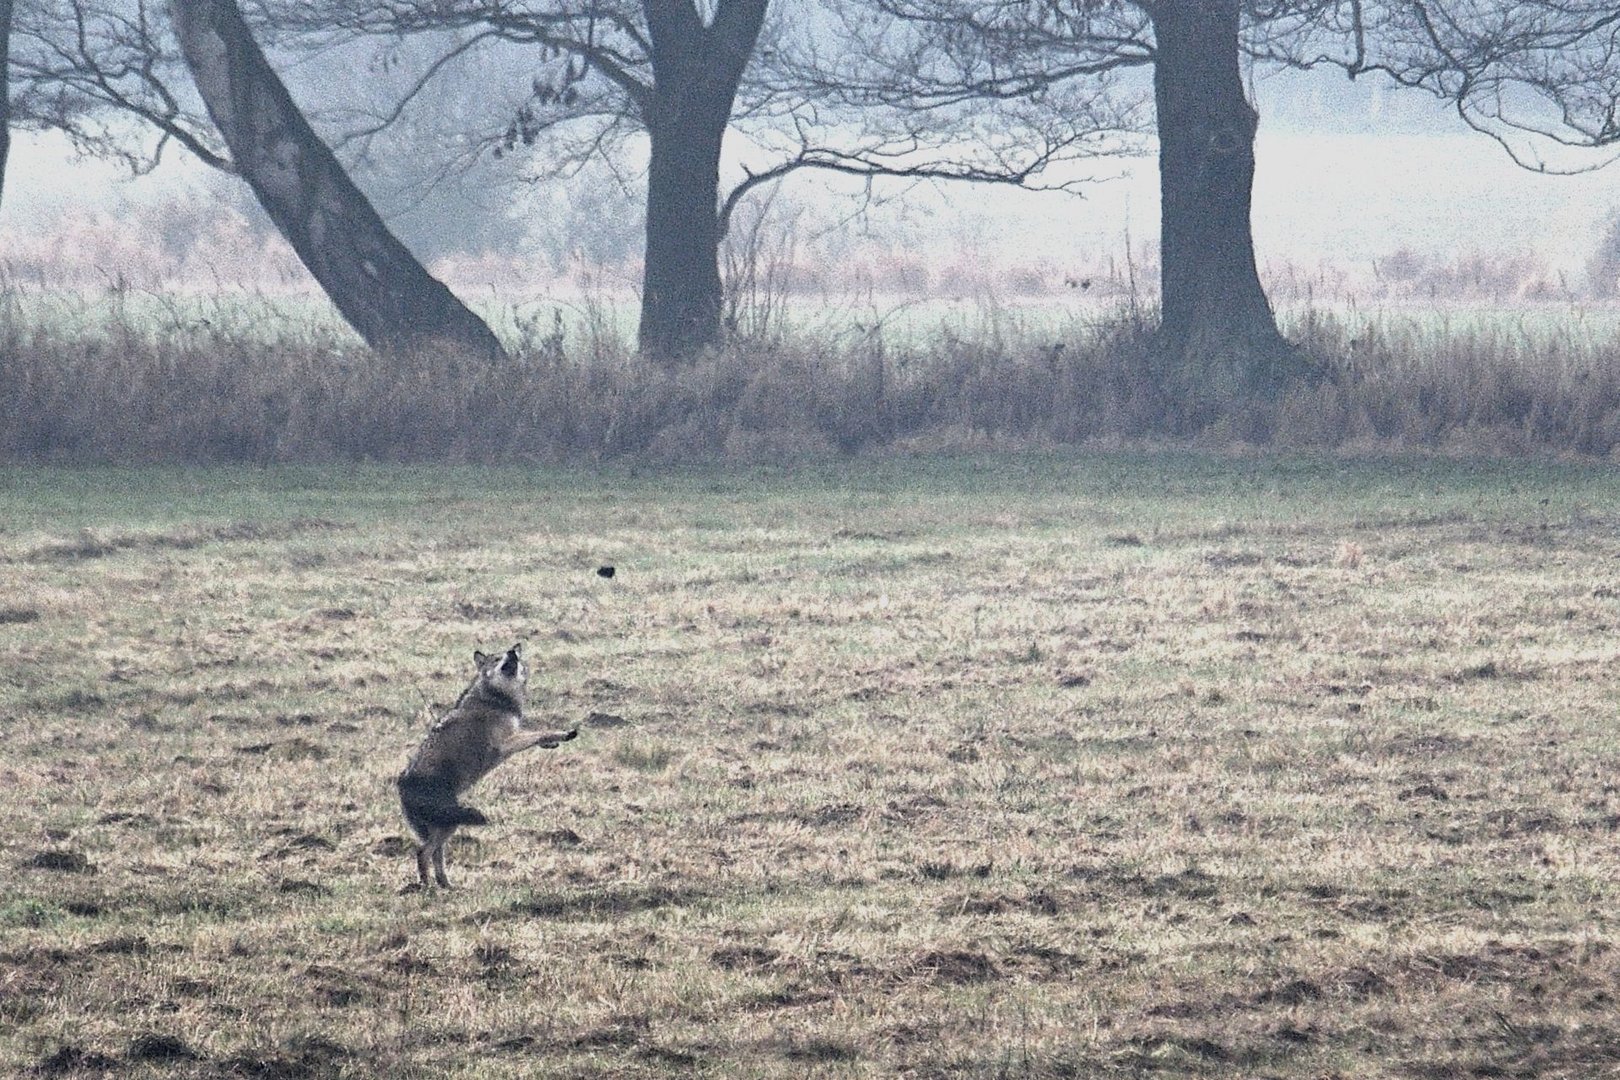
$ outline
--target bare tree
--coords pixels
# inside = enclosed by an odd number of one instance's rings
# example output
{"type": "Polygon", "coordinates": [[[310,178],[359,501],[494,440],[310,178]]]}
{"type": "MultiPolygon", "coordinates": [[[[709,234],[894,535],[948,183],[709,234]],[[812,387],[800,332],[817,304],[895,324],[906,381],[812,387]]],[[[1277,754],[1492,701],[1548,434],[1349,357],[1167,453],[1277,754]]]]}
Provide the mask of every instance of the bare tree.
{"type": "Polygon", "coordinates": [[[1130,95],[1142,79],[1131,72],[1150,68],[1161,185],[1161,321],[1149,354],[1155,360],[1152,382],[1161,389],[1227,387],[1247,391],[1269,388],[1304,365],[1281,335],[1258,276],[1249,223],[1257,115],[1245,94],[1239,62],[1240,0],[1082,0],[1078,2],[1007,0],[850,0],[846,9],[863,12],[862,36],[881,45],[874,52],[837,58],[819,77],[855,100],[929,111],[1026,100],[1049,103],[1084,86],[1080,101],[1130,95]]]}
{"type": "Polygon", "coordinates": [[[1030,184],[1056,162],[1099,151],[1100,136],[1120,124],[1113,119],[1032,127],[940,123],[941,115],[918,119],[898,109],[851,111],[852,100],[802,77],[807,69],[785,62],[784,41],[793,34],[820,35],[804,5],[768,19],[767,0],[549,0],[494,6],[472,0],[339,1],[285,0],[270,16],[284,47],[296,48],[402,35],[437,35],[443,43],[438,55],[392,107],[350,129],[359,144],[387,129],[409,108],[431,104],[433,82],[453,65],[493,50],[516,47],[532,51],[538,70],[504,116],[467,140],[459,153],[521,154],[545,176],[570,175],[587,159],[620,153],[637,134],[647,137],[647,213],[640,341],[645,352],[675,362],[718,339],[723,328],[719,246],[738,203],[750,192],[801,169],[831,170],[854,176],[1030,184]],[[722,148],[728,133],[740,133],[768,164],[745,171],[739,183],[722,193],[722,148]]]}
{"type": "Polygon", "coordinates": [[[442,342],[491,359],[502,355],[501,346],[487,325],[430,275],[390,231],[302,115],[264,57],[233,0],[174,0],[173,13],[178,40],[207,108],[231,152],[234,163],[276,225],[349,322],[372,346],[394,348],[442,342]]]}
{"type": "Polygon", "coordinates": [[[721,298],[718,257],[721,226],[717,211],[721,146],[734,112],[739,87],[764,23],[767,0],[714,0],[702,10],[691,0],[610,0],[493,6],[472,0],[408,0],[404,3],[345,0],[333,3],[293,0],[271,11],[283,47],[296,48],[373,39],[386,44],[406,34],[439,40],[438,52],[394,104],[349,127],[345,142],[362,148],[413,108],[433,108],[433,84],[455,63],[470,63],[495,50],[525,49],[533,56],[537,73],[455,151],[465,164],[485,153],[537,162],[539,180],[569,175],[594,156],[614,156],[639,132],[648,138],[646,237],[640,339],[645,352],[675,360],[714,341],[720,332],[721,298]]]}
{"type": "Polygon", "coordinates": [[[85,153],[120,159],[136,174],[156,167],[168,145],[178,143],[206,164],[244,179],[294,250],[349,323],[373,347],[392,348],[445,344],[475,356],[498,357],[503,349],[486,324],[462,304],[397,240],[314,131],[266,60],[232,0],[175,0],[172,15],[141,0],[26,0],[15,33],[19,48],[13,66],[19,118],[30,127],[61,130],[85,153]],[[186,104],[188,65],[209,115],[186,104]],[[130,116],[141,122],[135,134],[128,129],[130,116]]]}
{"type": "Polygon", "coordinates": [[[1246,97],[1239,62],[1240,0],[1165,0],[1149,8],[1155,40],[1154,84],[1159,144],[1161,207],[1161,319],[1154,350],[1175,375],[1194,369],[1201,380],[1216,375],[1220,390],[1269,391],[1300,369],[1298,356],[1281,335],[1258,275],[1251,230],[1251,196],[1255,167],[1254,146],[1259,116],[1246,97]]]}
{"type": "MultiPolygon", "coordinates": [[[[420,65],[380,107],[354,98],[325,105],[315,120],[333,135],[332,147],[351,161],[365,162],[375,145],[413,117],[439,108],[438,89],[453,72],[502,73],[523,62],[532,72],[512,94],[495,89],[486,119],[416,155],[438,161],[427,172],[447,176],[486,158],[520,158],[537,181],[575,175],[587,160],[618,161],[645,137],[647,205],[640,338],[645,352],[675,362],[719,338],[723,326],[719,247],[738,204],[752,192],[804,168],[864,177],[1041,185],[1051,165],[1115,149],[1108,140],[1132,118],[1081,109],[1043,115],[1028,101],[1008,101],[1001,115],[937,108],[924,117],[895,107],[850,111],[851,99],[827,93],[781,59],[791,33],[827,38],[825,13],[812,19],[805,7],[788,8],[797,22],[767,13],[767,0],[551,0],[495,5],[476,0],[273,0],[252,9],[254,34],[278,56],[359,56],[364,49],[396,81],[402,52],[415,53],[420,65]],[[739,182],[722,192],[720,151],[730,133],[740,133],[752,150],[739,182]],[[430,48],[400,49],[405,37],[430,48]]],[[[243,153],[226,149],[175,73],[182,69],[162,9],[148,10],[146,0],[26,0],[34,9],[24,83],[34,123],[66,131],[84,150],[122,156],[135,171],[153,168],[167,146],[177,142],[219,169],[241,171],[243,153]],[[138,116],[154,137],[135,144],[111,114],[138,116]]],[[[224,130],[229,100],[212,96],[207,110],[224,130]]],[[[359,305],[347,298],[339,306],[358,315],[359,305]]],[[[344,288],[329,272],[323,286],[344,288]]]]}
{"type": "Polygon", "coordinates": [[[719,271],[720,220],[718,215],[720,155],[739,86],[763,25],[767,0],[720,0],[706,25],[691,0],[648,0],[643,4],[653,78],[641,113],[650,138],[647,203],[647,236],[639,338],[644,349],[661,356],[678,356],[713,342],[721,330],[722,287],[719,271]]]}
{"type": "Polygon", "coordinates": [[[1063,0],[844,0],[843,10],[874,49],[832,57],[816,77],[849,97],[919,111],[974,102],[1045,99],[1074,82],[1097,83],[1137,68],[1152,68],[1161,186],[1161,322],[1149,354],[1156,383],[1193,394],[1273,392],[1291,377],[1311,372],[1310,363],[1281,337],[1256,269],[1250,220],[1257,114],[1243,91],[1242,60],[1304,68],[1335,65],[1354,77],[1371,71],[1450,100],[1465,123],[1494,137],[1529,168],[1549,168],[1533,145],[1604,147],[1620,140],[1620,8],[1604,0],[1063,0]]]}
{"type": "Polygon", "coordinates": [[[15,8],[10,77],[13,122],[23,129],[60,131],[84,154],[120,161],[134,174],[148,172],[158,164],[168,146],[177,142],[210,166],[234,173],[205,115],[182,104],[185,70],[166,27],[167,13],[143,0],[25,0],[15,8]]]}
{"type": "Polygon", "coordinates": [[[1450,103],[1462,122],[1498,142],[1518,164],[1536,172],[1577,171],[1606,165],[1609,159],[1560,153],[1604,148],[1620,143],[1620,8],[1608,0],[1325,0],[1311,4],[1300,0],[1258,25],[1245,46],[1256,59],[1300,68],[1337,67],[1355,78],[1368,73],[1389,79],[1398,85],[1423,89],[1450,103]]]}

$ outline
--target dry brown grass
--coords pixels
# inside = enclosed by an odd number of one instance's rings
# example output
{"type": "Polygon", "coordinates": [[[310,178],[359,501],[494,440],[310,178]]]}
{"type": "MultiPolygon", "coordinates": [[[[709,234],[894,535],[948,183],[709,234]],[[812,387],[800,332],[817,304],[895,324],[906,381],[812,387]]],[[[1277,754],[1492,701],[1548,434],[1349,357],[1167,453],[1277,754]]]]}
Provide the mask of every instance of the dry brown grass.
{"type": "Polygon", "coordinates": [[[0,719],[8,735],[0,770],[0,1071],[67,1076],[136,1069],[153,1076],[988,1076],[1587,1077],[1620,1069],[1615,1002],[1620,582],[1612,473],[1571,466],[1107,455],[992,457],[777,470],[536,472],[420,470],[14,471],[0,475],[0,719]],[[578,742],[513,760],[472,793],[496,823],[451,845],[452,893],[419,893],[391,782],[431,714],[469,677],[471,649],[527,640],[536,666],[534,722],[582,724],[578,742]]]}
{"type": "Polygon", "coordinates": [[[771,462],[870,451],[1180,444],[1224,449],[1238,445],[1312,449],[1614,456],[1620,446],[1620,372],[1606,320],[1568,321],[1534,333],[1503,318],[1450,323],[1308,314],[1292,328],[1321,377],[1300,382],[1269,401],[1226,400],[1203,379],[1193,387],[1205,400],[1176,400],[1163,388],[1183,383],[1151,374],[1143,315],[1028,317],[986,305],[975,317],[927,329],[876,320],[860,327],[831,325],[733,343],[676,373],[637,358],[602,308],[566,332],[561,318],[518,317],[512,361],[496,366],[435,353],[381,358],[322,322],[273,322],[275,307],[144,297],[141,308],[121,298],[109,313],[78,309],[46,325],[32,316],[41,298],[15,294],[0,339],[7,393],[0,399],[0,462],[39,464],[428,462],[435,463],[581,462],[602,460],[771,462]]]}

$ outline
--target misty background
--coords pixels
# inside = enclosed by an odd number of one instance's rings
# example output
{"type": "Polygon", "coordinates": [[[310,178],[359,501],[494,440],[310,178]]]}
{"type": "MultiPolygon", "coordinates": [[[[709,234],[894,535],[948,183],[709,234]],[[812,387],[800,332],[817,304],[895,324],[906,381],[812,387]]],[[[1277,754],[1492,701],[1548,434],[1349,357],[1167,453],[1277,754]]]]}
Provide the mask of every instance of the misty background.
{"type": "MultiPolygon", "coordinates": [[[[1589,168],[1566,175],[1529,172],[1427,94],[1337,74],[1254,70],[1249,87],[1261,116],[1253,201],[1254,237],[1264,279],[1278,304],[1457,300],[1503,304],[1584,302],[1614,296],[1619,258],[1620,172],[1589,168]]],[[[1080,195],[947,183],[866,182],[804,171],[757,190],[740,212],[731,243],[746,243],[751,223],[768,219],[767,254],[783,283],[798,296],[1026,300],[1117,296],[1122,287],[1154,292],[1159,200],[1157,166],[1149,139],[1143,155],[1099,159],[1067,173],[1091,178],[1080,195]]],[[[517,64],[504,78],[462,71],[384,134],[340,148],[340,155],[392,227],[437,274],[473,302],[520,303],[593,291],[630,296],[637,287],[644,216],[640,148],[633,144],[612,163],[592,161],[570,176],[548,175],[545,143],[498,158],[465,150],[478,126],[502,115],[498,87],[527,88],[517,64]]],[[[209,169],[174,147],[150,174],[134,177],[116,163],[79,155],[59,136],[18,133],[0,231],[9,277],[19,284],[318,291],[241,181],[209,169]]],[[[327,132],[364,127],[368,99],[380,110],[398,89],[389,69],[316,57],[284,71],[297,98],[327,132]]],[[[752,150],[734,131],[728,138],[723,180],[738,180],[752,150]]],[[[1589,156],[1556,163],[1582,169],[1605,159],[1589,156]]]]}

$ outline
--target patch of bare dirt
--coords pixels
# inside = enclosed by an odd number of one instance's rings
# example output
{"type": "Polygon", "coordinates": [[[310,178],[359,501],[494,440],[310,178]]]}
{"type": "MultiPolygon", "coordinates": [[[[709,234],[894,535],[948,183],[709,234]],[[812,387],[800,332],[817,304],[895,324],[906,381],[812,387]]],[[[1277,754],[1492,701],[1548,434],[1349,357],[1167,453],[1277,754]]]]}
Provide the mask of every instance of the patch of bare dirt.
{"type": "Polygon", "coordinates": [[[40,1059],[32,1071],[37,1075],[47,1077],[91,1073],[106,1073],[122,1069],[122,1064],[119,1060],[100,1053],[68,1044],[40,1059]]]}
{"type": "Polygon", "coordinates": [[[822,805],[810,810],[793,813],[792,817],[813,828],[828,828],[846,824],[859,819],[865,813],[857,804],[846,802],[822,805]]]}
{"type": "Polygon", "coordinates": [[[806,1065],[828,1064],[842,1062],[851,1062],[859,1058],[859,1052],[855,1047],[839,1041],[823,1038],[814,1038],[802,1041],[792,1040],[783,1046],[782,1054],[787,1060],[806,1065]]]}
{"type": "MultiPolygon", "coordinates": [[[[706,898],[706,894],[697,890],[655,886],[631,886],[573,893],[539,893],[514,903],[509,910],[518,915],[546,918],[584,918],[617,916],[672,906],[686,906],[706,898]]],[[[473,918],[481,919],[488,916],[478,915],[473,918]]]]}
{"type": "Polygon", "coordinates": [[[943,881],[955,878],[974,878],[983,879],[988,878],[994,867],[993,862],[978,863],[967,865],[959,864],[949,860],[925,861],[919,865],[919,872],[924,879],[932,881],[943,881]]]}
{"type": "Polygon", "coordinates": [[[936,912],[943,917],[998,915],[1010,913],[1025,913],[1054,916],[1065,906],[1051,890],[1035,889],[1021,894],[1003,893],[977,893],[946,900],[939,905],[936,912]]]}
{"type": "Polygon", "coordinates": [[[343,1074],[346,1065],[356,1054],[343,1045],[318,1036],[309,1036],[295,1040],[276,1050],[243,1052],[220,1061],[224,1075],[235,1077],[245,1077],[254,1080],[333,1080],[343,1074]]]}
{"type": "Polygon", "coordinates": [[[1069,870],[1069,878],[1091,884],[1091,899],[1105,899],[1122,895],[1153,899],[1177,898],[1187,900],[1209,900],[1220,896],[1219,883],[1213,875],[1197,867],[1190,867],[1178,873],[1147,875],[1134,872],[1122,874],[1112,867],[1076,866],[1069,870]]]}
{"type": "Polygon", "coordinates": [[[1002,973],[994,960],[986,954],[974,950],[959,949],[955,950],[933,950],[922,953],[912,959],[911,964],[913,971],[939,982],[962,984],[985,981],[999,977],[1002,973]]]}
{"type": "Polygon", "coordinates": [[[570,1045],[579,1049],[635,1047],[642,1041],[649,1027],[649,1020],[643,1016],[627,1016],[609,1024],[589,1029],[572,1039],[570,1045]]]}
{"type": "Polygon", "coordinates": [[[1036,943],[1027,943],[1013,946],[1002,960],[1003,967],[1010,971],[1019,971],[1036,978],[1067,978],[1088,965],[1086,959],[1079,955],[1053,946],[1036,943]]]}
{"type": "Polygon", "coordinates": [[[769,1011],[781,1009],[806,1007],[832,1000],[832,995],[824,991],[811,989],[797,983],[793,983],[775,990],[764,991],[741,1000],[740,1005],[745,1011],[769,1011]]]}
{"type": "Polygon", "coordinates": [[[96,872],[96,868],[82,852],[65,849],[48,849],[39,851],[26,859],[20,864],[22,868],[27,869],[80,874],[91,874],[96,872]]]}
{"type": "Polygon", "coordinates": [[[126,1057],[133,1062],[160,1064],[201,1060],[201,1055],[176,1035],[154,1032],[147,1032],[136,1036],[131,1042],[126,1057]]]}
{"type": "Polygon", "coordinates": [[[710,956],[710,962],[723,970],[759,972],[769,968],[777,961],[781,954],[777,950],[755,946],[728,946],[713,951],[710,956]]]}

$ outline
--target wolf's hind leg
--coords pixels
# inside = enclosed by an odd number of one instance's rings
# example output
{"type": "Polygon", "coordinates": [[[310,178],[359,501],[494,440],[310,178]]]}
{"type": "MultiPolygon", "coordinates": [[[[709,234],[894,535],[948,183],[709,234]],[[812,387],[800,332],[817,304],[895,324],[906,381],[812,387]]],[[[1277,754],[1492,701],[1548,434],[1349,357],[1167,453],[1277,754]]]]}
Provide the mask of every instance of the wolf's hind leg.
{"type": "Polygon", "coordinates": [[[435,879],[439,886],[445,888],[451,888],[445,869],[444,854],[445,847],[455,828],[453,827],[435,829],[430,842],[432,849],[432,860],[435,879]]]}
{"type": "Polygon", "coordinates": [[[416,858],[420,884],[426,888],[429,884],[430,843],[425,841],[418,846],[416,858]]]}

